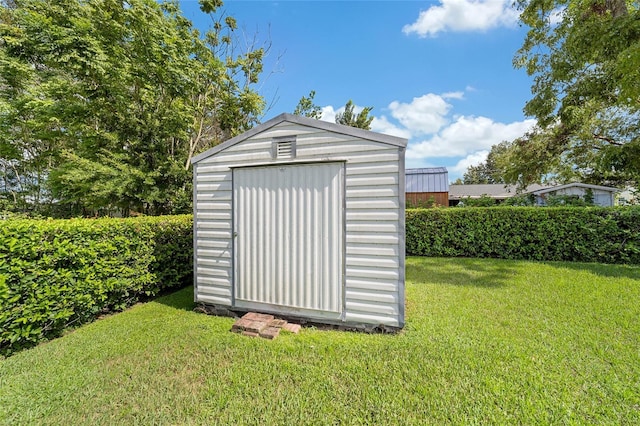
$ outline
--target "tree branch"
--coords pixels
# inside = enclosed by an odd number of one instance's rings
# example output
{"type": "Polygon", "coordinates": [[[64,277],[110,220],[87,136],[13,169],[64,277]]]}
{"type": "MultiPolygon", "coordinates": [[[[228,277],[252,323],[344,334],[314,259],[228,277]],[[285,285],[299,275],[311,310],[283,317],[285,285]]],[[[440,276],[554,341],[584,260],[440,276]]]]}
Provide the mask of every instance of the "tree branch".
{"type": "Polygon", "coordinates": [[[625,144],[623,143],[617,142],[613,139],[608,137],[603,136],[593,133],[592,136],[596,139],[604,141],[612,145],[617,146],[622,146],[625,144]]]}

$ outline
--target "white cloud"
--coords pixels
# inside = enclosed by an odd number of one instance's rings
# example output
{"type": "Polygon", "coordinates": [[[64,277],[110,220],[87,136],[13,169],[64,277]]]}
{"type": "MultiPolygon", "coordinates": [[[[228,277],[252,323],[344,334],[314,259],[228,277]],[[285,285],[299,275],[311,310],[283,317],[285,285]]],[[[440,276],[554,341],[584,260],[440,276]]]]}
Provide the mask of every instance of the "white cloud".
{"type": "Polygon", "coordinates": [[[460,100],[464,99],[464,92],[460,91],[455,91],[457,92],[450,92],[444,93],[440,96],[444,99],[455,99],[460,100]]]}
{"type": "Polygon", "coordinates": [[[561,7],[558,8],[556,8],[550,12],[549,17],[549,21],[550,25],[554,26],[560,23],[564,19],[564,15],[567,8],[561,7]]]}
{"type": "Polygon", "coordinates": [[[415,33],[421,37],[434,36],[439,32],[448,31],[462,32],[477,31],[482,31],[502,26],[511,27],[517,23],[519,13],[511,6],[513,0],[440,0],[440,5],[431,7],[426,10],[420,12],[418,18],[414,23],[406,25],[402,29],[405,34],[411,34],[415,33]]]}
{"type": "MultiPolygon", "coordinates": [[[[400,127],[390,121],[385,115],[378,117],[374,116],[371,125],[371,130],[380,133],[409,139],[411,136],[411,131],[405,128],[400,127]]],[[[344,112],[345,107],[343,106],[335,110],[333,106],[329,105],[321,108],[321,120],[334,123],[337,114],[344,112]]],[[[354,104],[354,111],[357,115],[365,108],[354,104]]]]}
{"type": "MultiPolygon", "coordinates": [[[[345,111],[345,106],[340,107],[336,110],[334,110],[333,106],[329,105],[321,108],[321,120],[330,122],[335,123],[335,119],[337,115],[345,111]]],[[[356,105],[354,105],[353,110],[354,114],[358,114],[364,110],[364,107],[356,105]]]]}
{"type": "Polygon", "coordinates": [[[485,161],[488,155],[489,151],[487,150],[482,150],[468,155],[460,160],[453,166],[448,167],[448,171],[454,174],[464,174],[470,166],[475,166],[485,161]]]}
{"type": "Polygon", "coordinates": [[[329,105],[329,106],[322,107],[321,112],[321,117],[320,119],[324,121],[335,123],[335,118],[338,113],[344,111],[344,107],[341,108],[336,111],[337,110],[334,110],[333,106],[329,105]]]}
{"type": "MultiPolygon", "coordinates": [[[[414,98],[408,103],[393,101],[389,105],[390,116],[375,116],[371,124],[371,131],[406,138],[409,142],[406,153],[407,167],[447,166],[451,179],[462,175],[469,166],[478,164],[484,161],[492,146],[506,140],[511,141],[523,135],[535,125],[535,120],[527,120],[502,123],[487,117],[456,115],[452,113],[453,106],[446,99],[464,100],[464,94],[475,89],[468,88],[463,91],[452,91],[440,95],[431,93],[414,98]]],[[[322,120],[334,122],[336,114],[344,111],[344,106],[336,110],[330,105],[322,108],[322,120]]],[[[362,111],[363,107],[355,106],[354,111],[362,111]]]]}
{"type": "Polygon", "coordinates": [[[392,102],[388,107],[392,116],[396,119],[414,135],[434,133],[441,129],[448,121],[446,117],[452,106],[452,105],[446,102],[444,96],[430,93],[413,99],[411,103],[401,103],[397,101],[392,102]]]}
{"type": "Polygon", "coordinates": [[[385,115],[380,117],[374,117],[371,126],[371,130],[375,132],[404,138],[409,139],[411,136],[411,132],[407,129],[401,128],[394,124],[389,121],[385,115]]]}
{"type": "Polygon", "coordinates": [[[407,158],[453,157],[467,156],[471,153],[490,149],[492,145],[499,143],[504,140],[512,140],[523,135],[534,126],[535,120],[518,121],[507,124],[496,122],[486,117],[460,116],[452,123],[431,138],[414,144],[410,144],[407,150],[407,158]]]}

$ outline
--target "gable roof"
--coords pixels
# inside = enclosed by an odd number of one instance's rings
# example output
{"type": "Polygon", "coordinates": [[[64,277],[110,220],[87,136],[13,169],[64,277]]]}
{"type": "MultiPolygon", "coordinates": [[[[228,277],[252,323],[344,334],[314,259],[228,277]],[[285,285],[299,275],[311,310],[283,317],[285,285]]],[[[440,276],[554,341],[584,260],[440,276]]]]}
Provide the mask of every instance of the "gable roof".
{"type": "Polygon", "coordinates": [[[374,132],[357,128],[291,114],[283,113],[243,133],[207,150],[193,157],[190,163],[194,164],[232,146],[248,139],[260,133],[268,130],[284,122],[295,124],[339,134],[346,135],[361,139],[383,143],[403,148],[407,146],[408,140],[403,138],[374,132]]]}
{"type": "Polygon", "coordinates": [[[546,187],[539,189],[535,189],[531,190],[527,187],[527,193],[532,193],[536,195],[539,195],[560,190],[573,187],[578,187],[595,190],[599,190],[611,192],[617,192],[621,191],[620,189],[611,187],[603,186],[581,183],[570,183],[561,185],[546,187]]]}
{"type": "Polygon", "coordinates": [[[435,174],[448,173],[448,170],[444,167],[430,167],[428,168],[420,168],[408,169],[406,170],[406,174],[435,174]]]}

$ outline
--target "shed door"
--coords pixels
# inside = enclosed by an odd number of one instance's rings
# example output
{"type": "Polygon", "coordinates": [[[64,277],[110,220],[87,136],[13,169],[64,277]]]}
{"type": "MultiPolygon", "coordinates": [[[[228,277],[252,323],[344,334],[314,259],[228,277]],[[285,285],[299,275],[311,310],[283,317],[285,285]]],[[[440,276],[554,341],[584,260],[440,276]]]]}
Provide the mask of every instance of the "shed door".
{"type": "Polygon", "coordinates": [[[236,306],[256,309],[265,308],[278,312],[308,314],[313,316],[338,318],[342,310],[343,272],[343,192],[344,163],[322,163],[318,164],[267,166],[234,169],[233,175],[234,197],[235,258],[234,265],[234,293],[236,306]]]}

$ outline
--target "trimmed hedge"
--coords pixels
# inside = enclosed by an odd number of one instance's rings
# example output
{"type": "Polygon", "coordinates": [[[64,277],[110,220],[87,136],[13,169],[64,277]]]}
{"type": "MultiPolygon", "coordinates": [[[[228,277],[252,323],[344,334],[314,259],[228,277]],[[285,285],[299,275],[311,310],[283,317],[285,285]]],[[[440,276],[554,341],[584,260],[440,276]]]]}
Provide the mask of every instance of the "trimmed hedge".
{"type": "MultiPolygon", "coordinates": [[[[23,220],[0,220],[0,355],[5,355],[60,335],[67,328],[91,321],[102,314],[121,310],[143,298],[153,296],[164,290],[193,284],[192,216],[185,215],[122,219],[23,220]]],[[[604,208],[497,207],[493,208],[427,209],[409,209],[406,216],[406,252],[410,255],[456,257],[490,257],[494,258],[640,264],[640,207],[604,208]]]]}
{"type": "Polygon", "coordinates": [[[640,207],[601,208],[597,207],[582,208],[518,207],[493,207],[485,208],[420,209],[407,210],[406,227],[406,253],[413,255],[440,257],[466,257],[590,262],[640,264],[640,207]]]}
{"type": "Polygon", "coordinates": [[[58,336],[67,328],[91,321],[102,314],[121,310],[142,298],[153,296],[166,289],[183,287],[192,283],[192,216],[147,217],[124,219],[20,220],[0,220],[0,354],[7,355],[17,350],[35,345],[39,341],[58,336]]]}

